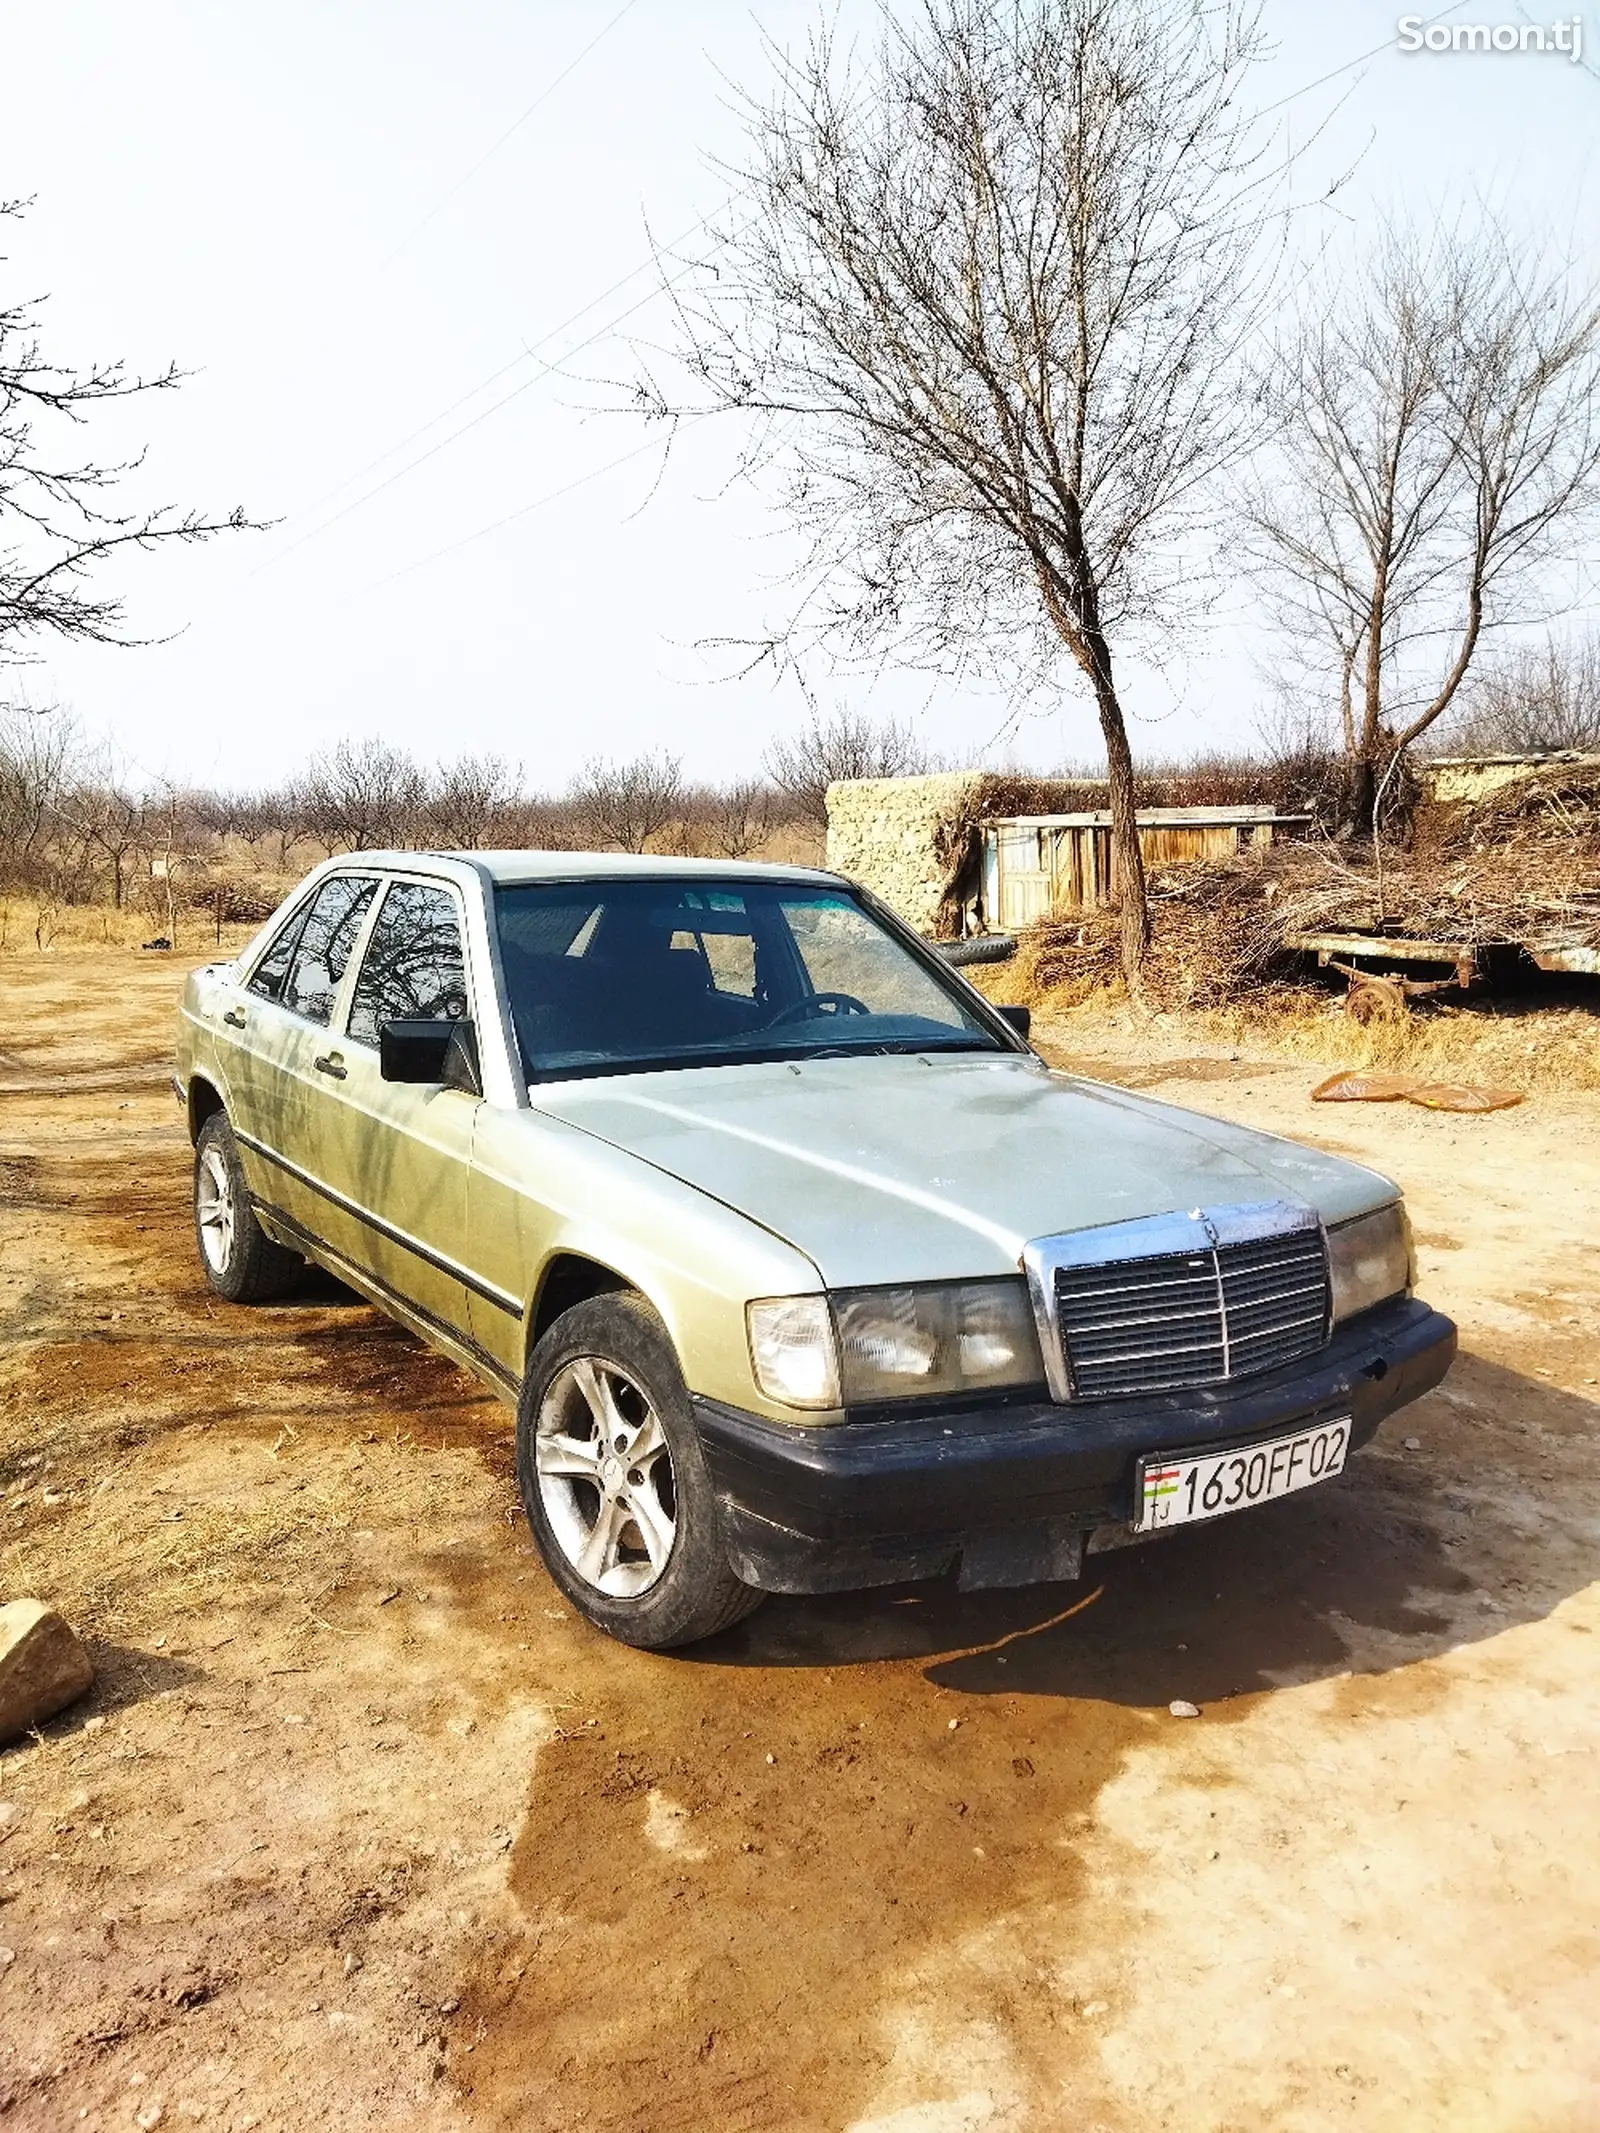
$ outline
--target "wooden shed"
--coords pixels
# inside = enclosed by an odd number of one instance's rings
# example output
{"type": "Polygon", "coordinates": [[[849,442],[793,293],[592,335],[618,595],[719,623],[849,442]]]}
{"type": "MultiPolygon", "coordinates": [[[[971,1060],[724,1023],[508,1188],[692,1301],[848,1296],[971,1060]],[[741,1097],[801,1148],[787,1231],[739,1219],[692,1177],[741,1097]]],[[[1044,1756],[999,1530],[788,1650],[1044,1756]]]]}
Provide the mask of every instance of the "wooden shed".
{"type": "MultiPolygon", "coordinates": [[[[1025,816],[988,821],[983,826],[982,889],[977,912],[978,930],[1012,931],[1043,918],[1089,910],[1114,900],[1110,813],[1102,812],[1025,816]]],[[[1280,814],[1270,806],[1214,806],[1140,810],[1137,817],[1142,852],[1147,866],[1230,858],[1246,848],[1269,846],[1277,836],[1299,834],[1311,817],[1280,814]]]]}

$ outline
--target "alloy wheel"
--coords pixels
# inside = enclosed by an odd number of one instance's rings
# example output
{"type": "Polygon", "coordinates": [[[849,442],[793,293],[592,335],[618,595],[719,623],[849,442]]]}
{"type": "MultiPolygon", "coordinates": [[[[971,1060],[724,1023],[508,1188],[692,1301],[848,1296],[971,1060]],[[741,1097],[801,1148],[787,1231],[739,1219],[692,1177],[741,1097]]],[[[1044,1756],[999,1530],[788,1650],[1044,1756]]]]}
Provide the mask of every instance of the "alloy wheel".
{"type": "Polygon", "coordinates": [[[676,1534],[675,1474],[666,1435],[650,1400],[638,1382],[614,1362],[587,1355],[564,1365],[551,1381],[540,1407],[535,1444],[535,1462],[542,1505],[556,1540],[578,1574],[599,1591],[615,1598],[635,1598],[649,1590],[665,1571],[676,1534]]]}
{"type": "Polygon", "coordinates": [[[209,1267],[218,1274],[225,1272],[232,1256],[235,1231],[235,1212],[233,1182],[224,1149],[214,1144],[205,1149],[199,1161],[196,1185],[196,1216],[201,1247],[209,1267]]]}

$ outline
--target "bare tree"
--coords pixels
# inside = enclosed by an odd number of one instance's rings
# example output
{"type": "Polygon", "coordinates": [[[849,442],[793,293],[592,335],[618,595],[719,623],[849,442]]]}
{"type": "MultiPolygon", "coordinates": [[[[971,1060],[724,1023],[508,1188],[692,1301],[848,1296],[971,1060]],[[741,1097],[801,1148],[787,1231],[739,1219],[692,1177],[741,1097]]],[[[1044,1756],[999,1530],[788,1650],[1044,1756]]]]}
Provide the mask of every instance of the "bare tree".
{"type": "Polygon", "coordinates": [[[891,718],[875,722],[862,713],[842,707],[826,717],[814,708],[805,726],[794,736],[773,741],[762,759],[772,783],[787,798],[798,817],[825,830],[827,826],[827,789],[835,781],[912,776],[931,768],[931,759],[910,728],[891,718]]]}
{"type": "Polygon", "coordinates": [[[497,832],[508,846],[531,849],[568,850],[579,848],[583,841],[583,834],[571,796],[525,795],[506,806],[502,816],[503,827],[497,832]]]}
{"type": "Polygon", "coordinates": [[[31,882],[46,862],[65,807],[82,774],[82,743],[74,720],[58,710],[34,711],[24,706],[0,704],[0,882],[31,882]]]}
{"type": "Polygon", "coordinates": [[[314,756],[304,784],[304,822],[330,853],[340,847],[351,850],[405,844],[414,833],[426,796],[425,778],[409,754],[370,737],[360,741],[340,740],[333,749],[314,756]]]}
{"type": "Polygon", "coordinates": [[[1435,729],[1442,748],[1454,753],[1541,754],[1565,751],[1600,752],[1600,636],[1592,631],[1578,639],[1551,634],[1541,646],[1521,645],[1490,661],[1469,679],[1450,715],[1435,729]]]}
{"type": "Polygon", "coordinates": [[[147,850],[151,826],[145,800],[122,783],[110,769],[74,796],[64,812],[88,849],[100,852],[109,868],[113,907],[121,910],[127,899],[130,866],[147,850]]]}
{"type": "Polygon", "coordinates": [[[640,853],[648,849],[649,842],[672,822],[679,806],[683,788],[680,759],[665,752],[642,755],[622,763],[596,758],[587,763],[568,796],[583,835],[600,847],[640,853]]]}
{"type": "Polygon", "coordinates": [[[496,754],[465,754],[439,767],[426,800],[424,816],[428,831],[445,848],[464,850],[481,848],[489,842],[498,820],[520,795],[521,773],[496,754]]]}
{"type": "MultiPolygon", "coordinates": [[[[120,551],[152,549],[173,542],[191,544],[252,525],[240,508],[220,518],[194,510],[118,508],[114,498],[142,460],[100,463],[79,456],[70,436],[98,404],[174,389],[184,378],[174,365],[144,376],[116,362],[78,371],[47,358],[39,338],[37,302],[0,302],[0,661],[23,658],[28,640],[40,635],[99,643],[127,643],[122,599],[97,587],[100,565],[120,551]]],[[[0,200],[0,222],[20,214],[25,203],[0,200]]]]}
{"type": "Polygon", "coordinates": [[[260,847],[275,835],[284,816],[281,794],[268,790],[232,792],[224,796],[224,803],[214,824],[221,835],[235,835],[242,840],[254,861],[258,861],[260,847]]]}
{"type": "Polygon", "coordinates": [[[693,851],[733,859],[744,859],[764,842],[789,811],[775,786],[763,777],[736,778],[725,785],[710,785],[686,790],[680,807],[686,848],[693,851]]]}
{"type": "Polygon", "coordinates": [[[164,780],[146,804],[146,843],[150,862],[145,904],[146,909],[170,947],[178,947],[178,916],[185,900],[193,901],[197,882],[207,872],[211,844],[218,833],[206,826],[207,796],[185,791],[164,780]],[[187,900],[179,886],[189,891],[187,900]]]}
{"type": "Polygon", "coordinates": [[[263,830],[270,828],[276,846],[276,868],[279,875],[292,871],[294,847],[310,833],[309,816],[313,802],[303,779],[291,779],[285,785],[264,795],[262,805],[266,819],[263,830]]]}
{"type": "Polygon", "coordinates": [[[1474,232],[1388,230],[1361,274],[1314,288],[1263,393],[1278,440],[1249,503],[1258,565],[1287,630],[1322,647],[1321,672],[1336,687],[1356,822],[1369,823],[1387,763],[1423,736],[1453,703],[1490,628],[1524,617],[1538,577],[1562,560],[1600,502],[1600,304],[1556,262],[1489,222],[1474,232]]]}
{"type": "MultiPolygon", "coordinates": [[[[786,475],[788,504],[812,539],[797,610],[777,644],[795,658],[809,641],[1016,676],[1067,658],[1091,689],[1106,752],[1121,895],[1123,960],[1132,982],[1148,942],[1148,913],[1134,813],[1134,773],[1112,648],[1135,629],[1176,614],[1194,589],[1194,555],[1180,553],[1209,515],[1208,481],[1242,443],[1254,415],[1236,387],[1236,355],[1264,293],[1273,176],[1241,92],[1260,47],[1253,11],[1228,0],[923,0],[859,66],[838,58],[824,35],[800,59],[779,59],[777,90],[754,111],[734,224],[681,305],[680,351],[696,383],[691,402],[753,416],[751,461],[786,475]]],[[[656,413],[689,412],[651,382],[642,397],[656,413]]]]}

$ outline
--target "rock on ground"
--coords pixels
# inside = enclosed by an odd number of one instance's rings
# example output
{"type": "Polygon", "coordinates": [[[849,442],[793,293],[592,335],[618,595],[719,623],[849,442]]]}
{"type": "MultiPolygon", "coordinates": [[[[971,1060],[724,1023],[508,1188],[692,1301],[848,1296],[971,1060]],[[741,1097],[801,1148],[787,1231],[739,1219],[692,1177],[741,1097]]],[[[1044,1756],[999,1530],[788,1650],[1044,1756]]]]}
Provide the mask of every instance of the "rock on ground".
{"type": "Polygon", "coordinates": [[[94,1666],[71,1628],[59,1614],[36,1599],[22,1599],[0,1607],[0,1741],[5,1741],[42,1723],[84,1694],[94,1682],[94,1666]]]}

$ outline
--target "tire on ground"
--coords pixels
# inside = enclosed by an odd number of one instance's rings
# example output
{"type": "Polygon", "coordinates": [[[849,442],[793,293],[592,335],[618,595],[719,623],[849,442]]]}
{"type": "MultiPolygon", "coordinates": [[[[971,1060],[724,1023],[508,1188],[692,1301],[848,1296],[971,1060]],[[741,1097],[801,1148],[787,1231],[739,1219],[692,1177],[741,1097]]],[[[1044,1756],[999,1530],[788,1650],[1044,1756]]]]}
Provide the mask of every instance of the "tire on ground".
{"type": "Polygon", "coordinates": [[[530,1358],[518,1405],[516,1460],[519,1491],[536,1544],[554,1583],[590,1623],[630,1646],[660,1650],[686,1645],[717,1634],[756,1609],[765,1595],[741,1582],[727,1563],[713,1488],[678,1360],[664,1326],[649,1304],[631,1292],[614,1292],[584,1301],[564,1313],[543,1335],[530,1358]],[[646,1396],[663,1430],[672,1464],[675,1532],[665,1566],[646,1590],[631,1598],[606,1593],[581,1573],[557,1536],[540,1485],[535,1453],[540,1414],[551,1385],[566,1367],[586,1358],[611,1364],[633,1379],[646,1396]]]}
{"type": "Polygon", "coordinates": [[[1003,962],[1016,954],[1017,942],[1012,936],[997,935],[976,937],[971,939],[937,944],[938,951],[945,961],[955,967],[1003,962]]]}

